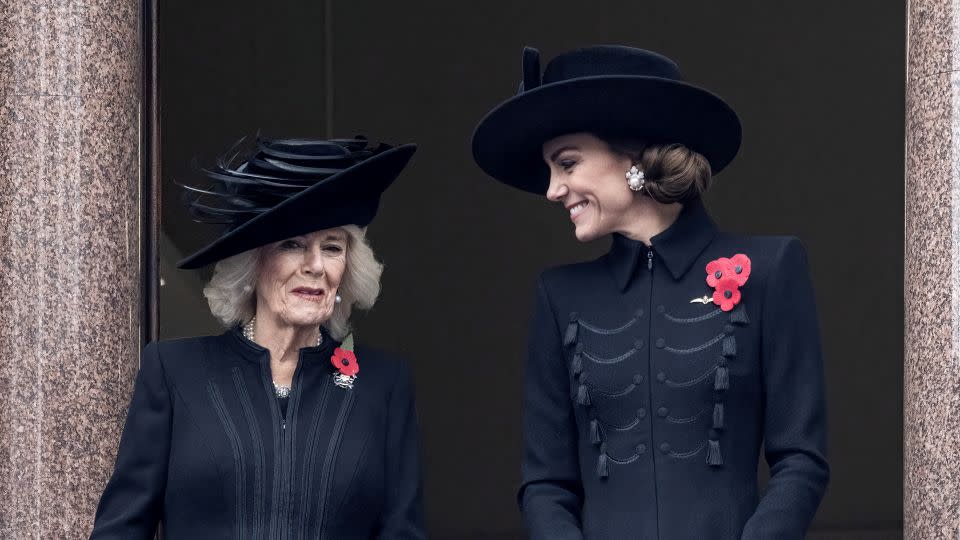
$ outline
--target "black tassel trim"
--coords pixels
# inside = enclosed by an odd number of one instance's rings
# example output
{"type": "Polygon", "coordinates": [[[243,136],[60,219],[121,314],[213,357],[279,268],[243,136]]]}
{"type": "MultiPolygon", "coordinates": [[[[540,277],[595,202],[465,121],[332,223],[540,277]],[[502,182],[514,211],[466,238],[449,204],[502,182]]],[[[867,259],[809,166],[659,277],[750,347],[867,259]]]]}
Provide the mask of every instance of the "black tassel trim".
{"type": "Polygon", "coordinates": [[[720,466],[723,464],[723,460],[721,454],[718,440],[712,440],[708,440],[709,446],[707,457],[707,464],[711,466],[720,466]]]}
{"type": "Polygon", "coordinates": [[[602,443],[601,438],[598,421],[595,419],[590,421],[590,433],[591,443],[596,445],[602,443]]]}
{"type": "Polygon", "coordinates": [[[714,391],[724,391],[729,389],[729,377],[728,368],[725,366],[718,366],[716,369],[715,376],[714,391]]]}
{"type": "Polygon", "coordinates": [[[578,327],[578,322],[575,320],[569,323],[566,330],[564,337],[563,344],[564,347],[568,347],[572,345],[577,339],[578,327]]]}
{"type": "Polygon", "coordinates": [[[603,479],[608,478],[609,474],[608,467],[608,458],[606,453],[601,453],[598,459],[597,470],[597,474],[599,478],[603,479]]]}
{"type": "Polygon", "coordinates": [[[590,396],[587,388],[585,384],[581,384],[578,389],[577,396],[577,402],[581,405],[586,406],[590,406],[591,404],[590,396]]]}
{"type": "Polygon", "coordinates": [[[582,372],[582,353],[578,352],[574,354],[572,365],[572,370],[574,377],[578,377],[582,372]]]}
{"type": "Polygon", "coordinates": [[[739,303],[732,311],[729,317],[729,322],[736,324],[745,325],[749,324],[749,319],[747,315],[745,307],[743,303],[739,303]]]}
{"type": "Polygon", "coordinates": [[[713,428],[719,430],[724,428],[724,403],[715,403],[713,413],[713,428]]]}
{"type": "Polygon", "coordinates": [[[722,347],[722,355],[725,357],[732,357],[736,356],[737,347],[736,346],[736,338],[733,336],[727,336],[723,338],[722,347]]]}

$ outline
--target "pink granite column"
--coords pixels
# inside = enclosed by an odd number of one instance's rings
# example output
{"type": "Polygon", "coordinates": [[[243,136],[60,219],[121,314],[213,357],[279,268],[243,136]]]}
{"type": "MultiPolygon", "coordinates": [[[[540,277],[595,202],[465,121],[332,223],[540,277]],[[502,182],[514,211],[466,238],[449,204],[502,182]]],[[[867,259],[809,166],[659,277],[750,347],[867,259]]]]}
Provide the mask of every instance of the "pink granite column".
{"type": "Polygon", "coordinates": [[[140,57],[139,2],[131,0],[1,0],[0,5],[0,538],[79,538],[88,535],[99,495],[111,469],[138,359],[140,307],[138,238],[140,57]]]}
{"type": "Polygon", "coordinates": [[[960,59],[960,5],[954,0],[910,0],[908,18],[908,55],[906,101],[905,280],[904,447],[904,537],[910,539],[960,539],[960,71],[955,59],[960,59]]]}

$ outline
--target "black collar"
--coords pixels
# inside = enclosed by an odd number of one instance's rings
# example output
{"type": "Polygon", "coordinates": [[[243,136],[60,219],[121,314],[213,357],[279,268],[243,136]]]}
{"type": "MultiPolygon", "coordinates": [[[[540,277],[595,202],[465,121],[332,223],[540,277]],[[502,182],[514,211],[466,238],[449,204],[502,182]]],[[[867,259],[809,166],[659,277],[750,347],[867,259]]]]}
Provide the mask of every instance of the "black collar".
{"type": "MultiPolygon", "coordinates": [[[[227,340],[231,347],[244,358],[255,363],[269,362],[269,350],[256,343],[247,340],[243,333],[242,325],[236,324],[224,333],[221,338],[227,340]]],[[[322,354],[327,357],[331,355],[334,349],[342,343],[333,339],[325,327],[319,326],[323,339],[320,346],[301,348],[300,351],[305,359],[322,354]]]]}
{"type": "MultiPolygon", "coordinates": [[[[685,204],[675,221],[665,230],[651,238],[652,250],[657,258],[666,265],[674,279],[680,279],[690,268],[695,259],[700,255],[716,234],[717,228],[704,207],[701,199],[697,198],[685,204]]],[[[630,239],[616,232],[613,236],[613,243],[607,258],[617,284],[621,291],[626,289],[640,264],[651,247],[640,241],[630,239]]]]}

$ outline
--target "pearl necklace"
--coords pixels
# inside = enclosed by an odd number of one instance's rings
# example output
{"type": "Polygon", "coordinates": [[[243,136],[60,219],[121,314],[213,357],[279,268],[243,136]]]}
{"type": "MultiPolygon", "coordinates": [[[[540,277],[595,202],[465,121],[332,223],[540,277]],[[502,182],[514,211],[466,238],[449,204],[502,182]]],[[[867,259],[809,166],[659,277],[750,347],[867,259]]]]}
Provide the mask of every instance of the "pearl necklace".
{"type": "MultiPolygon", "coordinates": [[[[254,316],[243,328],[243,334],[245,338],[254,343],[256,343],[254,332],[256,317],[254,316]]],[[[276,396],[280,398],[287,398],[292,390],[292,385],[280,385],[274,381],[273,384],[276,396]]],[[[318,347],[321,345],[323,338],[322,332],[318,334],[316,346],[318,347]]]]}

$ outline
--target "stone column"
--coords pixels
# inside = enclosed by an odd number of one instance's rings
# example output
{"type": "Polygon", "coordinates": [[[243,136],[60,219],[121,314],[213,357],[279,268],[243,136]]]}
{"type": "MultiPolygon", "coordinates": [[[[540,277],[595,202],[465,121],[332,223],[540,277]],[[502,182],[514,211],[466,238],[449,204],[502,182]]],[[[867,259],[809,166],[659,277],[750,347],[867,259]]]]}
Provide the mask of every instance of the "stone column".
{"type": "Polygon", "coordinates": [[[908,539],[960,539],[960,72],[956,60],[960,59],[960,4],[955,0],[913,0],[909,1],[906,105],[905,273],[904,452],[904,537],[908,539]]]}
{"type": "Polygon", "coordinates": [[[88,535],[98,498],[110,473],[138,361],[140,308],[139,277],[139,112],[141,92],[139,2],[131,0],[0,0],[0,538],[79,538],[88,535]]]}

